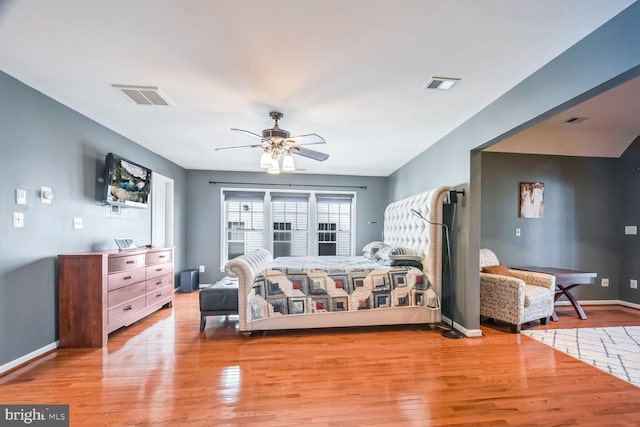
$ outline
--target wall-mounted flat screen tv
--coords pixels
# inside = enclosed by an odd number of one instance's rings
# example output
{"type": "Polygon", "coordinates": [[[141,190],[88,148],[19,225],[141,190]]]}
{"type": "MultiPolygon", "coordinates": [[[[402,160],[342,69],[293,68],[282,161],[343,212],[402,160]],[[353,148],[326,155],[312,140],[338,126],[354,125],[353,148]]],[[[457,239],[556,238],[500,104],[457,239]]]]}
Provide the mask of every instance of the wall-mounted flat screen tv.
{"type": "Polygon", "coordinates": [[[105,177],[104,181],[105,189],[105,201],[109,204],[142,208],[148,207],[150,200],[151,183],[152,171],[148,168],[109,152],[106,158],[105,167],[105,177]]]}

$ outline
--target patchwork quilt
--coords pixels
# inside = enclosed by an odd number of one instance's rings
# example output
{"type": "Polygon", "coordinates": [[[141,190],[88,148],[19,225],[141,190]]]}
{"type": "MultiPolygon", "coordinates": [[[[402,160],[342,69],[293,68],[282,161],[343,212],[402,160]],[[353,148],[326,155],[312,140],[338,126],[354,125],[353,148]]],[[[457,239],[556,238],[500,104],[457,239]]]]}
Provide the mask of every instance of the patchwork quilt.
{"type": "Polygon", "coordinates": [[[327,256],[325,257],[281,257],[276,259],[256,276],[253,289],[248,296],[249,318],[255,320],[276,316],[314,313],[385,309],[397,307],[424,306],[433,309],[439,308],[438,298],[428,282],[427,276],[418,268],[406,266],[385,266],[364,257],[349,257],[327,256]]]}

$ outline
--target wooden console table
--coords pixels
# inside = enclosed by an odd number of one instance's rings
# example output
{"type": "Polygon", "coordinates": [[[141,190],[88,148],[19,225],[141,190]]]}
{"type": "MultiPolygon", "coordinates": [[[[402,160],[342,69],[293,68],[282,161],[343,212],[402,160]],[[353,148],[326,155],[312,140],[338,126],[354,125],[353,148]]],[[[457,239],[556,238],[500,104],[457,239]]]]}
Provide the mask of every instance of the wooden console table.
{"type": "MultiPolygon", "coordinates": [[[[571,303],[580,319],[585,320],[587,317],[581,305],[570,292],[574,287],[584,284],[594,284],[597,273],[567,269],[550,267],[512,267],[515,269],[532,271],[550,274],[556,277],[556,288],[554,301],[558,300],[560,296],[565,295],[571,303]]],[[[559,321],[555,310],[552,316],[552,321],[559,321]]]]}
{"type": "Polygon", "coordinates": [[[142,248],[120,252],[112,251],[58,255],[59,281],[58,301],[59,307],[59,339],[61,348],[92,348],[106,346],[108,334],[120,328],[131,324],[165,306],[172,306],[174,290],[173,248],[142,248]]]}

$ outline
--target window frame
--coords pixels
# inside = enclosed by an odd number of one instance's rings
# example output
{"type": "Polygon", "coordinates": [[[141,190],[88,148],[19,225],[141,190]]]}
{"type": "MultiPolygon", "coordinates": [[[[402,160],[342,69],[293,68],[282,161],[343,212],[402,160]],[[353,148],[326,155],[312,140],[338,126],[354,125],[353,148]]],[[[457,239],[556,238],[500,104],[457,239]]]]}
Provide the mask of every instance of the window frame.
{"type": "Polygon", "coordinates": [[[274,230],[274,224],[272,216],[272,195],[280,196],[290,194],[294,197],[300,197],[301,194],[308,195],[307,204],[308,208],[307,219],[307,250],[308,256],[318,256],[319,248],[318,228],[319,224],[317,218],[318,211],[317,204],[318,196],[325,199],[334,196],[350,200],[351,207],[350,220],[350,246],[349,250],[350,256],[354,256],[356,243],[357,191],[305,190],[288,190],[261,188],[244,188],[222,187],[220,191],[220,215],[219,219],[220,235],[220,270],[224,271],[224,266],[228,260],[228,236],[226,227],[227,217],[227,206],[224,194],[233,193],[258,194],[263,192],[263,247],[274,254],[274,230]]]}
{"type": "Polygon", "coordinates": [[[356,214],[354,204],[353,197],[347,197],[343,194],[332,192],[330,193],[321,193],[316,196],[316,212],[320,214],[319,204],[327,204],[331,205],[326,213],[327,217],[316,218],[315,224],[316,228],[317,246],[317,253],[321,253],[320,244],[320,236],[329,234],[334,240],[322,240],[323,243],[333,243],[335,250],[335,256],[354,256],[355,239],[355,224],[353,220],[356,214]],[[343,229],[344,224],[342,220],[342,205],[348,205],[349,213],[348,230],[343,229]],[[343,252],[345,248],[341,243],[342,236],[348,233],[349,241],[348,250],[349,254],[347,255],[343,252]],[[325,230],[320,229],[320,224],[325,224],[329,227],[325,230]],[[337,213],[332,213],[331,209],[338,209],[337,213]],[[335,218],[336,222],[330,221],[335,218]],[[331,200],[331,204],[326,202],[331,200]],[[335,228],[330,226],[335,224],[335,228]]]}
{"type": "Polygon", "coordinates": [[[310,199],[311,195],[307,192],[273,192],[269,195],[270,201],[271,225],[271,243],[272,253],[274,257],[281,256],[307,256],[309,253],[310,199]],[[289,254],[277,254],[276,248],[276,244],[289,242],[289,254]],[[276,239],[276,232],[280,235],[288,235],[288,240],[280,240],[276,239]],[[296,253],[292,250],[296,248],[303,248],[304,253],[296,253]],[[277,210],[278,215],[276,215],[276,206],[282,202],[283,208],[277,210]],[[285,224],[285,229],[276,229],[276,225],[285,224]],[[300,205],[304,205],[304,210],[300,210],[300,205]],[[300,245],[300,235],[304,243],[300,245]],[[300,225],[305,225],[307,228],[299,228],[300,225]],[[302,219],[302,224],[300,224],[300,219],[302,219]],[[286,229],[288,223],[290,227],[286,229]],[[295,222],[296,227],[293,226],[295,222]]]}

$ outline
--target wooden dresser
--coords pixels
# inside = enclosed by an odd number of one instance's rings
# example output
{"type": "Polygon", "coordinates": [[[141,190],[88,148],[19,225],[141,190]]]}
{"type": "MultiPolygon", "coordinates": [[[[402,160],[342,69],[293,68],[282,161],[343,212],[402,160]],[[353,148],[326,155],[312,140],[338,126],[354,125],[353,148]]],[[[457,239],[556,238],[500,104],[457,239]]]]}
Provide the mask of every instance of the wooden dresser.
{"type": "Polygon", "coordinates": [[[115,251],[58,255],[58,275],[59,279],[58,304],[59,341],[61,348],[103,347],[107,344],[108,334],[122,327],[127,326],[156,311],[166,305],[171,307],[173,302],[174,286],[173,248],[144,248],[119,252],[115,251]]]}

